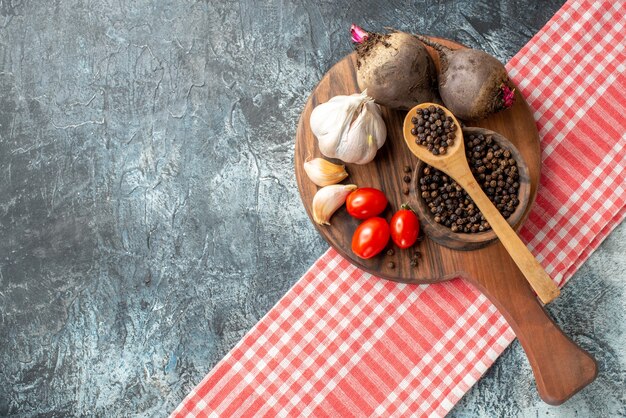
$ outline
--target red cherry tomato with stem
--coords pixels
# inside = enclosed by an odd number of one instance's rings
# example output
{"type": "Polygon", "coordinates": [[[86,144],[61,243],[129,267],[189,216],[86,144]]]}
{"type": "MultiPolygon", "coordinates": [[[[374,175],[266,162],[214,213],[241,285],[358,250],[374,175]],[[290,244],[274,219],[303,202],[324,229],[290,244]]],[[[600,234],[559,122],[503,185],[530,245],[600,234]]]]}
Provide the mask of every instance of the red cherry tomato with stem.
{"type": "Polygon", "coordinates": [[[402,249],[410,247],[417,241],[419,235],[420,227],[419,219],[413,210],[406,204],[404,204],[399,211],[394,214],[390,222],[391,238],[396,245],[402,249]]]}
{"type": "Polygon", "coordinates": [[[367,219],[378,215],[384,211],[388,203],[387,199],[383,192],[374,188],[359,188],[349,194],[346,200],[346,208],[348,213],[352,216],[358,219],[367,219]]]}
{"type": "Polygon", "coordinates": [[[362,222],[355,231],[352,240],[352,251],[359,257],[365,259],[369,259],[382,251],[386,246],[390,237],[390,231],[388,223],[385,219],[378,217],[373,217],[362,222]]]}

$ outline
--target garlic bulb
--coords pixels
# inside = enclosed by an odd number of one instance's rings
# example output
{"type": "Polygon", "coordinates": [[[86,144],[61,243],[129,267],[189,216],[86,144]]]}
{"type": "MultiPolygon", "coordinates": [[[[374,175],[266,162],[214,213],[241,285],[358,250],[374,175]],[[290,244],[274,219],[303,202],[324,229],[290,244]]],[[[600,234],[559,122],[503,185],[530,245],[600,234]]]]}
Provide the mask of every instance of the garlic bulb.
{"type": "Polygon", "coordinates": [[[373,160],[378,149],[384,144],[386,137],[386,127],[381,115],[380,107],[365,92],[348,96],[341,95],[333,97],[327,102],[317,106],[312,112],[310,120],[311,129],[318,140],[320,150],[326,157],[337,158],[348,163],[365,164],[373,160]]]}
{"type": "Polygon", "coordinates": [[[304,169],[310,179],[318,186],[325,186],[338,183],[340,182],[348,176],[344,165],[340,165],[332,163],[322,158],[317,158],[304,162],[304,169]]]}
{"type": "Polygon", "coordinates": [[[313,199],[312,206],[313,217],[315,222],[322,225],[330,225],[329,221],[334,212],[344,204],[349,193],[350,193],[358,187],[353,184],[348,185],[332,185],[326,186],[318,190],[313,199]]]}

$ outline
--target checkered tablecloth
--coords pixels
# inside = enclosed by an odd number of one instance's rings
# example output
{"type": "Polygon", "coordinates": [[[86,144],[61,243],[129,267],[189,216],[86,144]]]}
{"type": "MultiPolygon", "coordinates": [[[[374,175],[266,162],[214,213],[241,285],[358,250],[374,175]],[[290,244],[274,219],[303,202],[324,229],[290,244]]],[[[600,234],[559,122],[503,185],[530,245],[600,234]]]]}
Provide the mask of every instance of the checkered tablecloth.
{"type": "MultiPolygon", "coordinates": [[[[335,416],[443,416],[484,373],[515,336],[493,304],[462,279],[435,285],[404,285],[382,280],[359,270],[329,249],[268,313],[192,391],[174,412],[172,416],[335,416]]],[[[562,286],[626,214],[626,132],[625,65],[626,1],[574,1],[568,1],[538,34],[507,64],[507,70],[534,111],[542,143],[542,176],[535,207],[520,234],[555,282],[562,286]]]]}

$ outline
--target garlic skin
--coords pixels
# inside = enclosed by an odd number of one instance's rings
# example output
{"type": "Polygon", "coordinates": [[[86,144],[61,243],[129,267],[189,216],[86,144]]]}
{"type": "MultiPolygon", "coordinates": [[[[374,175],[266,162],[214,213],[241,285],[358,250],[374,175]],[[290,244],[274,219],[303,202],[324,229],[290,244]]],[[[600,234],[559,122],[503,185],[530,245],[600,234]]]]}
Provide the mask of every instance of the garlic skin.
{"type": "Polygon", "coordinates": [[[330,225],[329,221],[335,211],[341,207],[346,201],[348,194],[357,189],[357,186],[353,184],[345,185],[334,185],[326,186],[318,190],[313,199],[312,206],[313,220],[320,225],[330,225]]]}
{"type": "Polygon", "coordinates": [[[320,150],[322,154],[330,158],[337,158],[347,163],[366,164],[373,160],[377,151],[385,142],[387,133],[385,124],[382,118],[380,108],[368,94],[364,91],[350,96],[339,95],[332,98],[327,102],[319,105],[312,110],[310,121],[311,128],[318,141],[320,150]]]}
{"type": "Polygon", "coordinates": [[[322,158],[315,158],[304,163],[304,169],[311,181],[319,186],[325,186],[338,183],[340,182],[348,176],[344,165],[340,165],[332,163],[322,158]]]}

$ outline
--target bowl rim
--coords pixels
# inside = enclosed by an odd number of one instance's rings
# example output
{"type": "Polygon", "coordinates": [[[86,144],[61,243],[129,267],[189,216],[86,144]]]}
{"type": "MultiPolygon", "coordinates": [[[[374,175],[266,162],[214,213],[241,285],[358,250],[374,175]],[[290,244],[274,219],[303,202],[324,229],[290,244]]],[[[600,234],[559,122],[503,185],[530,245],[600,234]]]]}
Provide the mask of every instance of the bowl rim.
{"type": "MultiPolygon", "coordinates": [[[[413,192],[417,194],[416,199],[416,211],[421,222],[425,233],[431,239],[439,244],[451,249],[460,250],[470,250],[482,248],[495,242],[497,237],[493,230],[475,233],[454,233],[446,226],[436,223],[433,216],[421,195],[419,184],[422,168],[428,164],[419,159],[415,166],[413,180],[413,192]]],[[[520,202],[515,210],[507,219],[508,223],[516,230],[521,226],[524,214],[530,202],[530,179],[528,166],[518,149],[505,137],[497,132],[485,128],[475,127],[462,127],[463,136],[479,133],[492,136],[501,148],[510,151],[518,166],[520,188],[518,192],[518,198],[520,202]]]]}

